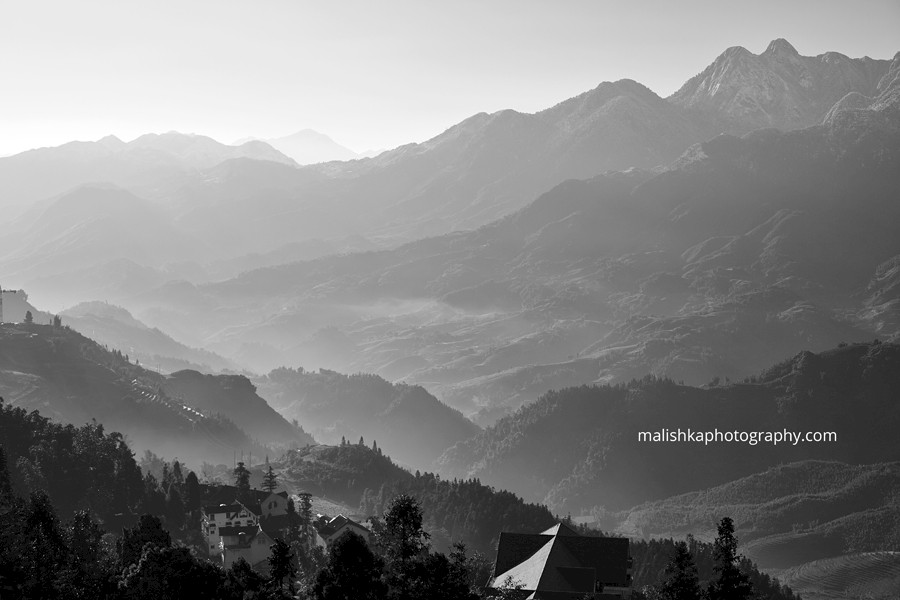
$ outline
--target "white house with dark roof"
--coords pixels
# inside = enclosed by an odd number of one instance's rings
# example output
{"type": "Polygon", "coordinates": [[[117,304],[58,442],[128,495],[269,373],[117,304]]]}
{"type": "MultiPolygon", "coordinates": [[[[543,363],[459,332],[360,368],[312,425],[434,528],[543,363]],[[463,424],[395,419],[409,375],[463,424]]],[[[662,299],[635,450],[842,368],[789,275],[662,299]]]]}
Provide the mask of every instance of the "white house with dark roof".
{"type": "Polygon", "coordinates": [[[210,505],[202,507],[201,529],[210,557],[222,554],[222,541],[223,535],[229,535],[242,528],[258,528],[258,516],[240,502],[235,501],[229,504],[210,505]]]}
{"type": "Polygon", "coordinates": [[[225,568],[231,567],[233,563],[242,558],[253,567],[258,569],[265,566],[265,562],[270,555],[270,548],[275,539],[262,528],[259,524],[253,526],[239,527],[229,527],[223,528],[220,542],[222,563],[225,568]]]}
{"type": "Polygon", "coordinates": [[[317,537],[320,538],[326,547],[329,547],[339,538],[351,531],[358,534],[365,539],[367,543],[371,543],[372,532],[367,528],[343,515],[339,515],[329,519],[322,517],[316,521],[314,525],[317,533],[317,537]]]}

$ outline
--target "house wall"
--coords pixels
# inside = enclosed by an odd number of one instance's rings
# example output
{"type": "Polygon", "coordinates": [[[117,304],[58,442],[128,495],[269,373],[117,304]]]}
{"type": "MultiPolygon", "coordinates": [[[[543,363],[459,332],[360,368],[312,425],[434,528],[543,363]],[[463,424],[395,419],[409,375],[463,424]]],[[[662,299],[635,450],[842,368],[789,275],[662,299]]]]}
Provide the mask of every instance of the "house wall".
{"type": "Polygon", "coordinates": [[[228,568],[240,558],[244,558],[251,566],[268,559],[270,552],[270,547],[273,542],[264,532],[260,531],[248,545],[244,546],[236,546],[238,541],[237,536],[226,536],[223,541],[222,547],[224,568],[228,568]]]}
{"type": "Polygon", "coordinates": [[[332,545],[337,539],[351,531],[352,531],[363,537],[367,543],[371,543],[371,532],[363,527],[353,523],[347,523],[331,535],[325,540],[328,546],[332,545]]]}
{"type": "Polygon", "coordinates": [[[287,505],[288,499],[278,494],[273,493],[261,503],[262,516],[266,517],[276,515],[282,515],[287,514],[287,505]]]}
{"type": "Polygon", "coordinates": [[[206,541],[209,556],[215,556],[222,553],[222,539],[218,531],[224,526],[241,526],[254,525],[258,524],[258,517],[244,508],[236,512],[219,512],[208,514],[204,514],[201,523],[201,531],[206,541]]]}

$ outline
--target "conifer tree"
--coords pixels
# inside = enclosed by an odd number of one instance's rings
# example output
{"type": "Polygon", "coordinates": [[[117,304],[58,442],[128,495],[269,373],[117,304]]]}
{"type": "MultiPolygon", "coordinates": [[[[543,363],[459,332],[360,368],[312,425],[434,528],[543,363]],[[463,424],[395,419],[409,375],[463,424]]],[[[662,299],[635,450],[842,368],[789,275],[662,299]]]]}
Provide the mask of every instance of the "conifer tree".
{"type": "Polygon", "coordinates": [[[293,597],[294,587],[294,579],[296,578],[297,570],[293,554],[289,545],[283,540],[279,538],[270,547],[271,554],[268,561],[271,579],[276,589],[283,590],[286,584],[289,592],[293,597]]]}
{"type": "Polygon", "coordinates": [[[262,485],[263,489],[270,493],[274,493],[275,489],[278,487],[277,476],[270,464],[267,471],[263,477],[263,481],[262,485]]]}
{"type": "Polygon", "coordinates": [[[235,485],[238,489],[238,493],[242,495],[250,492],[250,471],[245,466],[244,462],[238,462],[233,471],[233,474],[235,485]]]}
{"type": "Polygon", "coordinates": [[[660,590],[660,600],[698,600],[702,595],[698,575],[698,571],[686,542],[680,541],[675,543],[675,553],[665,570],[665,579],[660,590]]]}
{"type": "Polygon", "coordinates": [[[708,585],[708,600],[746,600],[752,596],[752,586],[747,575],[741,571],[739,567],[740,557],[737,553],[737,540],[734,535],[734,525],[731,518],[725,516],[718,526],[718,534],[714,544],[714,554],[716,579],[708,585]]]}

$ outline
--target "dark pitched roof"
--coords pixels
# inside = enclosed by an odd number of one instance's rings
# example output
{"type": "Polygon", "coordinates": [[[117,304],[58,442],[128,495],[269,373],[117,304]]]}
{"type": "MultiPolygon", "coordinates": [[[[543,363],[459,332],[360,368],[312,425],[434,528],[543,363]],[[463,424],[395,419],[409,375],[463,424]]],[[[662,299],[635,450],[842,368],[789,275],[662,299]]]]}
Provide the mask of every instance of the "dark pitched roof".
{"type": "Polygon", "coordinates": [[[565,523],[560,522],[552,527],[542,532],[541,535],[553,535],[570,536],[577,537],[580,535],[575,530],[565,523]]]}
{"type": "Polygon", "coordinates": [[[566,525],[560,524],[540,534],[517,534],[501,533],[494,572],[494,583],[499,586],[508,577],[522,584],[525,590],[539,592],[533,597],[542,598],[541,592],[580,594],[593,591],[597,582],[607,585],[628,586],[629,540],[624,538],[583,537],[566,525]]]}
{"type": "Polygon", "coordinates": [[[259,525],[249,525],[245,526],[227,526],[219,528],[219,535],[223,537],[230,536],[236,536],[242,533],[249,535],[255,535],[259,529],[259,525]]]}
{"type": "Polygon", "coordinates": [[[332,535],[342,528],[346,526],[354,527],[360,530],[369,531],[366,527],[342,515],[339,515],[326,522],[318,521],[317,530],[320,535],[324,538],[332,535]]]}
{"type": "Polygon", "coordinates": [[[272,515],[261,519],[260,520],[260,526],[271,538],[284,537],[284,531],[288,529],[289,525],[289,515],[272,515]]]}
{"type": "Polygon", "coordinates": [[[227,504],[224,503],[207,505],[202,508],[203,512],[208,515],[212,514],[240,512],[244,507],[235,501],[227,504]]]}

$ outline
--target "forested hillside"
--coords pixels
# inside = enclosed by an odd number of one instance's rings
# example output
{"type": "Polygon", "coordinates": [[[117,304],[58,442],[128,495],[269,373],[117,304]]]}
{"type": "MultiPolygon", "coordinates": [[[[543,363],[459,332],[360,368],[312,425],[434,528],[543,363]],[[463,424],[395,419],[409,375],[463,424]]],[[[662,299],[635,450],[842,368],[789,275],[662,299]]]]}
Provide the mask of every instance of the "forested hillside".
{"type": "Polygon", "coordinates": [[[232,459],[234,451],[245,450],[263,456],[267,445],[301,445],[312,441],[308,434],[286,422],[254,394],[249,381],[242,377],[210,376],[191,386],[177,386],[164,376],[140,365],[125,353],[104,347],[68,327],[34,324],[0,325],[0,392],[9,404],[30,410],[37,409],[45,416],[61,423],[83,424],[94,419],[108,428],[122,431],[138,451],[163,448],[168,456],[180,456],[182,460],[220,462],[232,459]],[[246,424],[253,432],[252,436],[242,427],[246,424]]]}
{"type": "Polygon", "coordinates": [[[285,417],[298,420],[320,443],[335,444],[343,437],[354,443],[360,436],[367,440],[377,440],[385,452],[401,464],[416,468],[427,468],[445,449],[476,434],[480,429],[456,410],[442,403],[422,387],[403,384],[393,384],[376,375],[363,374],[347,375],[327,370],[311,372],[302,369],[281,368],[254,380],[260,394],[285,417]]]}
{"type": "Polygon", "coordinates": [[[743,382],[721,382],[698,388],[651,377],[621,385],[570,388],[549,393],[475,437],[452,448],[437,463],[444,474],[459,477],[476,477],[489,484],[515,491],[531,501],[545,501],[552,509],[577,511],[597,506],[622,509],[641,502],[728,482],[781,463],[807,459],[820,459],[867,463],[900,459],[900,443],[894,433],[900,425],[900,410],[895,401],[900,384],[900,345],[876,342],[850,345],[818,354],[804,352],[743,382]],[[836,443],[748,443],[640,442],[637,433],[679,429],[697,431],[738,431],[757,432],[792,431],[837,432],[836,443]]]}

